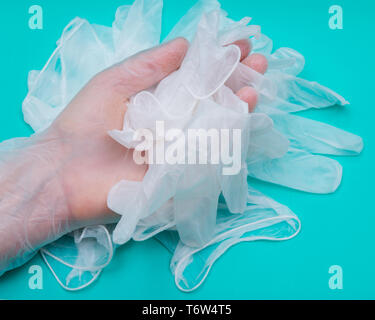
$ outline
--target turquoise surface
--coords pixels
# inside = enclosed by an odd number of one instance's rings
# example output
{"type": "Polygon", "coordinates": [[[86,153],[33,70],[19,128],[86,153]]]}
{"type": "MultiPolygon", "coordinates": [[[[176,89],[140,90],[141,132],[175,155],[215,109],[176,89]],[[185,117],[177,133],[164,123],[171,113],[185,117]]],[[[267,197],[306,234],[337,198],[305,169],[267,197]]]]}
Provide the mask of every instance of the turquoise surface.
{"type": "MultiPolygon", "coordinates": [[[[310,1],[277,0],[247,1],[221,0],[223,7],[234,20],[247,15],[253,17],[253,23],[261,25],[264,33],[273,39],[275,48],[284,46],[294,48],[306,57],[306,66],[301,77],[319,82],[338,92],[351,102],[350,106],[304,112],[305,116],[329,123],[362,136],[366,147],[359,157],[338,158],[344,169],[343,181],[336,193],[328,195],[313,195],[257,182],[255,186],[276,200],[290,207],[302,220],[302,231],[296,238],[285,242],[264,242],[242,243],[232,248],[216,262],[204,284],[192,293],[183,293],[177,289],[169,269],[170,254],[156,241],[152,239],[141,243],[131,242],[118,249],[111,265],[105,269],[97,282],[80,292],[67,292],[58,285],[39,255],[24,266],[8,273],[0,278],[0,299],[366,299],[375,298],[375,267],[374,232],[375,220],[374,199],[374,124],[375,108],[373,96],[375,67],[374,58],[375,44],[373,36],[374,30],[375,1],[369,0],[318,0],[310,1]],[[331,30],[328,25],[330,5],[340,5],[343,9],[343,30],[331,30]],[[28,283],[30,276],[28,270],[31,265],[40,265],[43,269],[43,290],[30,290],[28,283]],[[328,272],[330,265],[340,265],[343,270],[343,289],[330,290],[328,283],[331,276],[328,272]]],[[[52,52],[64,26],[77,15],[94,23],[110,25],[117,7],[132,2],[123,0],[71,0],[59,1],[43,0],[29,1],[23,0],[1,2],[0,36],[2,43],[0,54],[0,91],[1,95],[0,116],[0,140],[29,135],[32,131],[22,120],[21,103],[27,92],[26,79],[29,70],[42,68],[52,52]],[[28,28],[29,7],[34,4],[42,6],[44,13],[44,30],[32,30],[28,28]]],[[[164,0],[164,35],[196,0],[164,0]]]]}

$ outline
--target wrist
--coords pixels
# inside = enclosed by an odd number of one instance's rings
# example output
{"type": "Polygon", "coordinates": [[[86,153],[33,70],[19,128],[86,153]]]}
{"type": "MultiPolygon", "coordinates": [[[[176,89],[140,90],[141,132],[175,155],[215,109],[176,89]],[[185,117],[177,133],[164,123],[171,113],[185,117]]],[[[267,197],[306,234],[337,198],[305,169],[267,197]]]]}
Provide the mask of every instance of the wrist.
{"type": "Polygon", "coordinates": [[[57,141],[46,135],[41,134],[22,140],[20,144],[16,141],[17,147],[10,151],[1,155],[0,178],[0,243],[0,265],[9,263],[15,259],[23,257],[76,228],[76,224],[70,210],[61,181],[60,169],[62,156],[57,141]]]}

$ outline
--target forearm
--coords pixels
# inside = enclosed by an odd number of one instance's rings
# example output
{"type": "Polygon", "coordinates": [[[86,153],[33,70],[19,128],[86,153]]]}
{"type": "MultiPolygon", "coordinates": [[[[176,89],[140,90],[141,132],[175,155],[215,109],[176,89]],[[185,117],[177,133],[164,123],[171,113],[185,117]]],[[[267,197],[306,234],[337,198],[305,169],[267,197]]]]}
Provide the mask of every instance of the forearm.
{"type": "Polygon", "coordinates": [[[16,266],[28,259],[31,253],[62,235],[75,229],[78,224],[72,218],[61,177],[63,151],[58,143],[54,138],[45,136],[35,136],[25,141],[25,145],[10,152],[1,152],[0,157],[1,161],[0,168],[0,272],[16,266]]]}

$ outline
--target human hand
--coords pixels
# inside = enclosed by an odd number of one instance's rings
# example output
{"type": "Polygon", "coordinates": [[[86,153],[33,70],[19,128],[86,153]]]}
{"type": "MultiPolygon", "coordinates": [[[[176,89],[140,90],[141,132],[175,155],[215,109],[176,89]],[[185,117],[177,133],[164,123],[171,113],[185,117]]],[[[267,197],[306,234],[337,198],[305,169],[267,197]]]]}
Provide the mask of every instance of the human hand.
{"type": "MultiPolygon", "coordinates": [[[[60,136],[59,140],[63,142],[63,149],[68,149],[69,159],[64,162],[63,175],[63,183],[71,210],[75,218],[84,224],[117,222],[118,217],[107,208],[106,201],[109,190],[122,179],[141,181],[147,170],[147,165],[138,165],[133,160],[133,151],[122,146],[108,136],[107,131],[115,129],[121,129],[127,102],[131,96],[156,84],[170,73],[178,69],[184,57],[188,47],[187,40],[180,38],[161,46],[139,54],[95,76],[73,100],[56,120],[49,130],[55,135],[60,136]]],[[[249,55],[251,48],[251,43],[245,39],[234,43],[241,48],[241,59],[243,63],[263,74],[267,68],[267,61],[265,57],[259,54],[249,55]]],[[[257,94],[254,88],[245,87],[238,91],[237,95],[249,105],[249,111],[253,111],[257,102],[257,94]]]]}
{"type": "MultiPolygon", "coordinates": [[[[5,200],[0,201],[0,215],[2,222],[0,226],[0,240],[2,244],[0,251],[0,270],[18,265],[33,251],[67,233],[83,226],[118,222],[119,216],[109,210],[106,204],[109,189],[122,179],[141,181],[147,171],[147,165],[137,165],[133,159],[133,151],[122,146],[112,139],[107,132],[114,129],[121,129],[128,99],[137,93],[154,85],[174,71],[178,69],[187,51],[188,45],[186,40],[180,38],[155,48],[138,54],[96,75],[76,96],[45,132],[35,135],[26,142],[7,160],[2,168],[0,197],[5,200]]],[[[241,62],[263,74],[267,68],[267,60],[260,54],[249,55],[252,46],[246,39],[234,43],[241,48],[241,62]]],[[[236,93],[243,101],[248,103],[250,112],[254,110],[257,100],[257,94],[254,88],[244,87],[236,93]]]]}

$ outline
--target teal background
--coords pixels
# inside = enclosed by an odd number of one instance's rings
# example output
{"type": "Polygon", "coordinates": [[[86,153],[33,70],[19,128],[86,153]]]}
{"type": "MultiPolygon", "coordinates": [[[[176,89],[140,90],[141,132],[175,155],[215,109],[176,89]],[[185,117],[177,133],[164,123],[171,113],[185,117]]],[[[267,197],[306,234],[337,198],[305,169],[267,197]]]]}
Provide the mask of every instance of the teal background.
{"type": "MultiPolygon", "coordinates": [[[[130,242],[118,250],[110,266],[105,269],[97,282],[80,292],[68,292],[63,290],[54,279],[39,255],[24,266],[8,273],[0,278],[0,299],[366,299],[375,298],[375,266],[374,231],[375,221],[373,180],[375,180],[372,162],[374,158],[374,120],[375,112],[373,99],[375,66],[374,61],[374,29],[375,2],[371,0],[317,0],[311,1],[275,0],[247,1],[221,0],[223,7],[233,19],[239,19],[245,15],[253,16],[253,23],[261,25],[264,33],[273,39],[275,48],[283,46],[294,48],[305,56],[307,64],[301,77],[318,81],[343,95],[351,102],[350,106],[304,112],[305,116],[329,123],[362,136],[365,144],[365,149],[359,157],[344,157],[338,159],[344,168],[343,182],[337,192],[330,195],[312,195],[258,182],[255,186],[278,201],[290,207],[302,220],[302,231],[296,238],[285,242],[266,242],[242,243],[232,248],[215,264],[203,285],[193,293],[183,293],[176,288],[169,267],[170,254],[156,241],[151,240],[140,243],[130,242]],[[36,264],[41,265],[44,272],[44,290],[30,290],[28,286],[28,267],[36,264]],[[332,30],[328,28],[329,7],[335,4],[343,7],[344,30],[332,30]],[[344,290],[331,290],[328,286],[330,266],[338,264],[343,268],[344,290]]],[[[77,15],[94,23],[111,25],[117,6],[133,2],[124,0],[66,0],[62,1],[42,0],[19,0],[1,2],[0,36],[2,41],[0,56],[0,91],[1,95],[0,116],[0,140],[29,135],[32,131],[22,120],[21,103],[27,92],[26,79],[29,70],[42,68],[52,52],[64,26],[77,15]],[[28,8],[35,4],[41,5],[44,11],[44,30],[30,30],[28,26],[28,8]]],[[[165,0],[164,11],[164,35],[196,0],[165,0]]]]}

